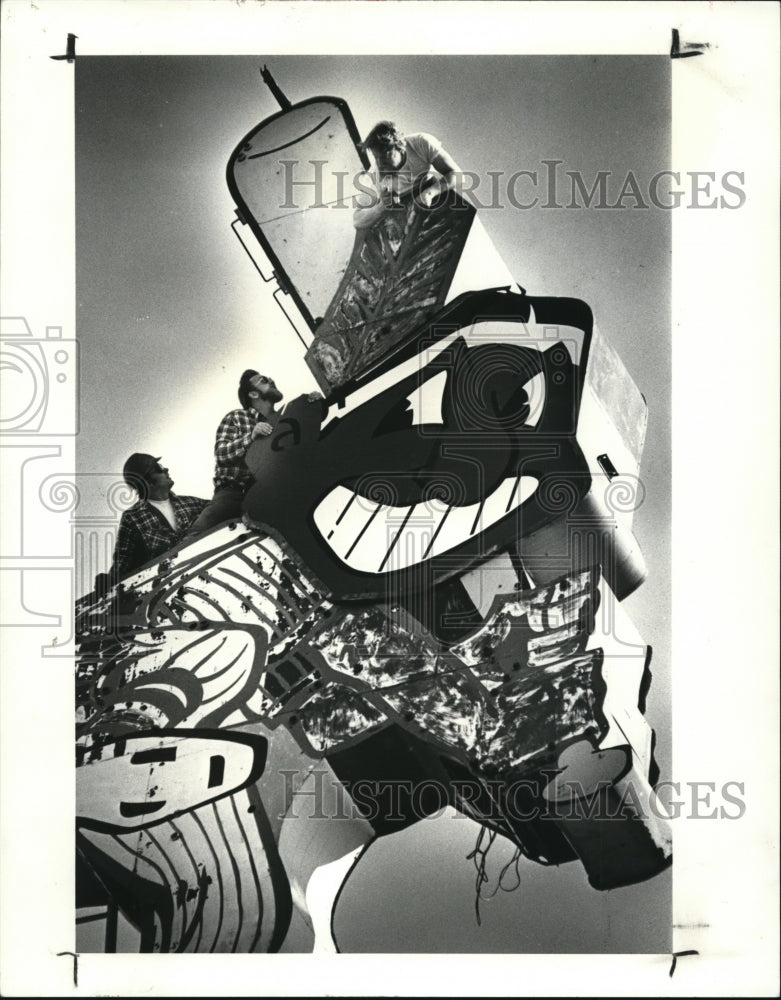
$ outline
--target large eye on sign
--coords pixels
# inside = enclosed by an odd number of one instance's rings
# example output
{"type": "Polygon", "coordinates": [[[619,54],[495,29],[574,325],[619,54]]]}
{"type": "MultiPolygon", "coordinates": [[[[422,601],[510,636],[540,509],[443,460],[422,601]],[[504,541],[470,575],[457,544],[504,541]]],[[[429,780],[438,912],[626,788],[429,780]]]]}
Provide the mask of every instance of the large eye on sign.
{"type": "Polygon", "coordinates": [[[525,358],[519,362],[518,352],[497,345],[491,348],[470,348],[466,354],[467,364],[459,366],[455,372],[441,371],[426,380],[390,411],[374,432],[374,437],[406,427],[447,424],[451,430],[495,430],[504,427],[510,429],[536,426],[545,405],[545,379],[540,365],[525,358]]]}
{"type": "Polygon", "coordinates": [[[544,397],[541,354],[534,350],[523,350],[513,345],[497,344],[484,344],[471,347],[464,353],[462,362],[454,367],[448,389],[444,414],[446,424],[454,429],[474,431],[514,430],[528,424],[532,411],[530,389],[534,392],[537,417],[542,410],[544,399],[539,401],[540,389],[544,397]]]}
{"type": "MultiPolygon", "coordinates": [[[[513,425],[536,426],[544,407],[545,399],[545,381],[543,371],[538,371],[521,384],[511,371],[493,379],[484,373],[482,385],[476,376],[473,384],[469,386],[474,395],[467,403],[467,418],[473,414],[478,427],[482,424],[496,425],[496,418],[487,418],[486,412],[499,413],[498,422],[513,425]]],[[[444,423],[443,398],[447,382],[447,373],[443,371],[428,380],[407,397],[412,426],[444,423]]]]}

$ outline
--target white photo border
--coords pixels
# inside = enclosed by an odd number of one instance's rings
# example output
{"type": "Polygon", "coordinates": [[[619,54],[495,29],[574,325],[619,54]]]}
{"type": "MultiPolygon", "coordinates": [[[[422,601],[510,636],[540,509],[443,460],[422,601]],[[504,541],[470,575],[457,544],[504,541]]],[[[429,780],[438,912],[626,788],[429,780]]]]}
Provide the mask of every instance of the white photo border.
{"type": "MultiPolygon", "coordinates": [[[[673,171],[743,172],[747,202],[736,211],[678,211],[673,214],[673,780],[745,781],[746,814],[738,821],[675,822],[674,953],[681,953],[671,978],[671,955],[405,956],[402,964],[387,956],[80,956],[73,986],[73,917],[72,760],[52,748],[72,745],[71,719],[60,708],[72,703],[73,675],[67,659],[42,656],[43,628],[3,628],[2,711],[2,993],[21,996],[93,996],[422,995],[752,996],[778,993],[778,495],[779,163],[778,6],[760,3],[410,3],[117,0],[6,0],[2,5],[2,315],[16,315],[21,307],[33,331],[60,323],[65,339],[75,337],[73,72],[66,61],[53,61],[73,32],[80,55],[226,54],[352,52],[361,38],[369,51],[389,54],[426,52],[664,54],[677,27],[680,44],[707,43],[701,55],[678,59],[672,67],[673,171]]],[[[4,585],[23,567],[41,570],[42,587],[49,584],[51,561],[28,562],[13,548],[2,560],[4,585]]],[[[73,437],[56,439],[65,469],[73,469],[73,437]]],[[[61,556],[57,569],[73,572],[69,557],[61,556]]]]}

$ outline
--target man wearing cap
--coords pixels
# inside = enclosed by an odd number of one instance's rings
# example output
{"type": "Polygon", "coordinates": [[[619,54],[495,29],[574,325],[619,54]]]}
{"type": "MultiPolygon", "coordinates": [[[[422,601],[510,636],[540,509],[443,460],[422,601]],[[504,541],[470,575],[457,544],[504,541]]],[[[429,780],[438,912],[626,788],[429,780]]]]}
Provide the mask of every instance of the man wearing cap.
{"type": "Polygon", "coordinates": [[[405,136],[392,121],[379,121],[361,145],[372,154],[379,174],[363,174],[374,186],[374,192],[362,185],[361,190],[367,194],[376,194],[370,204],[356,207],[353,217],[354,228],[362,229],[372,225],[380,219],[386,211],[399,205],[402,198],[411,193],[422,205],[429,205],[438,194],[455,186],[460,175],[459,168],[437,138],[427,133],[412,133],[405,136]]]}
{"type": "Polygon", "coordinates": [[[241,518],[243,500],[254,479],[245,462],[245,455],[255,437],[271,434],[279,418],[276,406],[284,398],[273,380],[253,370],[245,370],[240,379],[237,395],[242,406],[227,413],[220,423],[217,431],[214,452],[215,458],[214,497],[191,526],[189,535],[199,534],[227,520],[241,518]]]}
{"type": "Polygon", "coordinates": [[[176,545],[182,540],[191,524],[207,505],[207,500],[191,496],[179,496],[171,492],[173,482],[159,458],[145,453],[133,453],[123,466],[123,477],[126,484],[138,493],[138,501],[121,515],[112,568],[108,574],[99,574],[95,588],[113,583],[176,545]]]}

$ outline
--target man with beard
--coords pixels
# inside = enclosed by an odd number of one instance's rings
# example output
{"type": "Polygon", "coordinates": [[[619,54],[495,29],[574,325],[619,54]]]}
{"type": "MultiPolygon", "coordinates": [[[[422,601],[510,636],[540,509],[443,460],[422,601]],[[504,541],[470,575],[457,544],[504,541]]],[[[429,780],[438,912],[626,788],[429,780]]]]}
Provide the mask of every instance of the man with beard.
{"type": "Polygon", "coordinates": [[[275,407],[284,398],[273,380],[253,370],[245,370],[241,377],[237,394],[242,407],[228,412],[220,423],[216,433],[215,452],[214,497],[191,526],[188,537],[199,534],[227,520],[241,518],[243,499],[254,480],[245,462],[246,453],[254,438],[271,434],[280,416],[275,407]]]}

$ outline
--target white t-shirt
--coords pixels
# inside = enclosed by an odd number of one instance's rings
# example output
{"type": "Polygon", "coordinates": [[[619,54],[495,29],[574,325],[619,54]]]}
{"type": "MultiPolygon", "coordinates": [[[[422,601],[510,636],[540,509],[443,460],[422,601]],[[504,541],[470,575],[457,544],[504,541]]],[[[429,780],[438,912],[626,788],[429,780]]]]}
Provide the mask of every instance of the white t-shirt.
{"type": "Polygon", "coordinates": [[[382,173],[375,169],[363,174],[370,180],[379,195],[383,189],[393,190],[400,196],[410,192],[416,180],[429,176],[434,177],[438,175],[432,164],[434,159],[443,152],[441,143],[435,136],[425,133],[414,133],[406,136],[406,158],[404,163],[398,170],[382,173]]]}
{"type": "Polygon", "coordinates": [[[148,502],[162,513],[174,530],[178,529],[174,508],[170,498],[163,501],[149,500],[148,502]]]}

